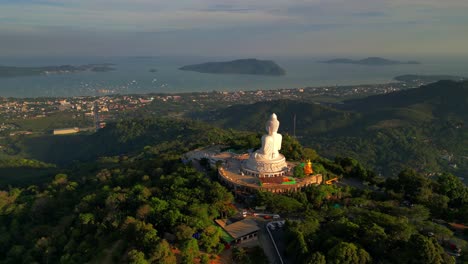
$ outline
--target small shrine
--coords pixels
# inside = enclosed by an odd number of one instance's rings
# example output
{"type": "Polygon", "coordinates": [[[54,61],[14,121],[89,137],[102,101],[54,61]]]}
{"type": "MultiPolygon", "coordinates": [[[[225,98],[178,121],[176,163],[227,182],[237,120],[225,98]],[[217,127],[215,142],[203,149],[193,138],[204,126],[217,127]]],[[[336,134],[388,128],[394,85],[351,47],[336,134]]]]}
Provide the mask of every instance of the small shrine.
{"type": "Polygon", "coordinates": [[[312,162],[309,160],[307,160],[307,162],[304,167],[304,174],[307,176],[311,175],[312,174],[313,174],[312,162]]]}

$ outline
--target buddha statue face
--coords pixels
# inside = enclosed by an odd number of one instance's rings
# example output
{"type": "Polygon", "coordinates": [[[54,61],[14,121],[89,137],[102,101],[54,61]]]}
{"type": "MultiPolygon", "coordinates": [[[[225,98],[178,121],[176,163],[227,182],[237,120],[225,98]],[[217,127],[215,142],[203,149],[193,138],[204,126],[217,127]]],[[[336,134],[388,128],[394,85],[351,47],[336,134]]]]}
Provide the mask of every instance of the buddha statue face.
{"type": "Polygon", "coordinates": [[[279,120],[278,122],[276,114],[273,113],[270,117],[270,118],[266,123],[266,130],[269,135],[272,135],[273,133],[277,133],[279,126],[279,120]]]}

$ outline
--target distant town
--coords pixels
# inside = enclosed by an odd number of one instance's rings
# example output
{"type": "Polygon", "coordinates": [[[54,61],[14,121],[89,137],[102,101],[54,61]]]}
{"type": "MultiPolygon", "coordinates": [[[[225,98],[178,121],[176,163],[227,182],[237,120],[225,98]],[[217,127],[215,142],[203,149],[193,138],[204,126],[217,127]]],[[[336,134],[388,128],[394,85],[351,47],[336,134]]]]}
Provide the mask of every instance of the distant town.
{"type": "Polygon", "coordinates": [[[365,96],[395,92],[404,89],[413,88],[427,83],[423,81],[400,82],[383,84],[342,86],[308,87],[302,88],[267,90],[224,92],[220,91],[193,93],[167,94],[143,94],[65,97],[21,98],[8,98],[0,97],[0,134],[13,136],[20,134],[45,133],[54,133],[53,129],[69,129],[61,132],[77,133],[81,130],[91,130],[96,127],[96,121],[102,127],[109,121],[114,120],[123,114],[127,114],[150,105],[156,106],[161,109],[172,104],[191,106],[187,108],[182,108],[182,112],[194,109],[208,109],[220,105],[229,106],[235,104],[249,104],[261,101],[266,101],[282,99],[287,99],[299,101],[313,101],[319,103],[337,103],[341,101],[365,96]],[[32,121],[47,118],[53,118],[58,116],[69,120],[78,120],[82,121],[67,127],[48,126],[49,131],[33,131],[18,124],[28,120],[32,121]],[[84,122],[88,127],[80,127],[84,122]]]}

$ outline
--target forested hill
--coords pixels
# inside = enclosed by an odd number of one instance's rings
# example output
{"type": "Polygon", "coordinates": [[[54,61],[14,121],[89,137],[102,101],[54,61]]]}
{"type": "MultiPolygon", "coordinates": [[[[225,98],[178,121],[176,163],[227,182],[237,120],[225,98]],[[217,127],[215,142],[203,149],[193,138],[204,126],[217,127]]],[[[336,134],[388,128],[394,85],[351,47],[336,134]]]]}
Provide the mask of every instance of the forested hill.
{"type": "Polygon", "coordinates": [[[323,61],[319,61],[322,63],[335,64],[352,64],[362,65],[379,66],[388,65],[409,64],[420,64],[419,62],[415,61],[401,61],[391,60],[379,57],[368,57],[368,58],[357,60],[350,59],[346,58],[341,58],[323,61]]]}
{"type": "Polygon", "coordinates": [[[237,105],[216,111],[199,113],[191,116],[223,127],[262,132],[263,128],[258,124],[263,124],[270,113],[275,112],[281,121],[280,132],[293,135],[294,116],[296,116],[296,135],[303,144],[317,149],[321,154],[331,158],[340,155],[352,156],[388,176],[407,166],[429,173],[445,170],[449,170],[458,175],[465,175],[468,171],[467,158],[468,133],[466,125],[468,118],[468,82],[442,81],[414,89],[349,101],[334,107],[324,106],[306,102],[286,101],[261,102],[250,105],[237,105]],[[455,158],[449,161],[441,158],[448,155],[455,158]]]}
{"type": "Polygon", "coordinates": [[[465,122],[468,115],[468,81],[459,82],[449,81],[441,81],[434,83],[414,89],[405,90],[383,95],[377,95],[355,100],[345,101],[344,108],[349,110],[356,111],[370,112],[378,109],[399,108],[408,107],[425,104],[426,106],[430,106],[430,110],[437,115],[442,115],[450,113],[457,114],[464,118],[465,122]]]}
{"type": "Polygon", "coordinates": [[[197,147],[203,146],[210,142],[216,142],[225,140],[227,133],[221,129],[199,122],[187,120],[176,120],[165,118],[147,118],[145,119],[129,119],[110,124],[105,128],[91,135],[87,134],[64,136],[59,137],[55,136],[32,137],[16,142],[17,148],[22,149],[27,157],[60,165],[68,164],[74,161],[91,161],[101,156],[125,155],[142,149],[146,146],[167,141],[168,149],[171,146],[183,146],[182,148],[187,151],[197,147]]]}
{"type": "MultiPolygon", "coordinates": [[[[371,180],[382,188],[377,192],[357,188],[326,184],[309,186],[299,192],[282,194],[259,192],[244,199],[235,200],[233,195],[217,181],[217,171],[201,160],[196,167],[203,166],[205,174],[196,170],[193,164],[182,159],[186,150],[199,144],[224,143],[230,145],[243,142],[252,147],[247,138],[195,122],[152,119],[141,121],[127,120],[99,133],[100,139],[115,144],[152,144],[123,157],[105,157],[59,170],[51,179],[35,185],[0,187],[0,263],[127,263],[131,264],[172,263],[194,264],[223,263],[269,263],[261,247],[243,249],[234,244],[231,251],[225,251],[223,230],[212,220],[220,218],[240,216],[237,203],[249,208],[265,205],[267,212],[278,214],[287,221],[284,226],[281,253],[293,263],[440,263],[455,264],[455,260],[447,254],[459,249],[465,254],[459,257],[460,262],[466,261],[467,243],[445,226],[446,222],[468,223],[468,190],[457,177],[445,173],[434,181],[411,170],[403,171],[396,177],[382,181],[352,158],[344,158],[328,161],[314,155],[314,170],[321,169],[325,177],[341,175],[356,180],[371,180]],[[151,133],[160,133],[152,138],[151,133]]],[[[292,160],[285,152],[294,148],[303,154],[315,152],[304,149],[292,138],[284,136],[282,153],[292,160]]],[[[70,152],[76,151],[79,145],[66,145],[70,152]]],[[[92,144],[98,141],[88,141],[83,144],[92,144]]],[[[262,225],[268,223],[259,219],[262,225]]]]}
{"type": "Polygon", "coordinates": [[[296,119],[302,121],[297,124],[297,129],[303,129],[308,128],[309,132],[316,133],[325,132],[351,124],[352,120],[359,118],[357,114],[340,110],[317,104],[287,100],[278,100],[270,102],[260,102],[250,105],[235,105],[224,109],[208,112],[192,113],[190,117],[218,125],[227,128],[260,132],[264,132],[263,125],[271,113],[275,113],[279,116],[281,131],[292,134],[294,125],[293,120],[295,114],[296,119]]]}
{"type": "Polygon", "coordinates": [[[239,74],[262,75],[279,76],[287,74],[285,73],[287,72],[274,62],[269,60],[245,59],[236,60],[225,62],[209,62],[200,64],[190,65],[184,66],[178,69],[185,71],[193,71],[202,73],[223,74],[239,74]]]}
{"type": "MultiPolygon", "coordinates": [[[[202,122],[163,118],[128,119],[112,124],[92,135],[26,137],[12,143],[12,150],[17,148],[41,161],[62,162],[80,160],[68,166],[18,159],[13,163],[2,162],[4,167],[10,166],[15,180],[26,176],[20,165],[27,165],[29,177],[39,177],[38,168],[49,169],[49,175],[34,183],[24,178],[22,184],[0,184],[0,263],[123,263],[138,264],[161,263],[230,263],[269,263],[261,248],[241,249],[235,244],[231,254],[225,250],[223,230],[215,224],[214,219],[239,216],[238,203],[247,209],[261,206],[287,220],[283,228],[282,252],[290,263],[440,263],[455,264],[455,259],[448,255],[462,253],[456,261],[467,262],[468,247],[464,236],[455,234],[445,226],[449,223],[468,223],[468,190],[458,177],[444,173],[432,179],[411,170],[404,170],[385,181],[354,159],[347,157],[325,160],[311,149],[304,148],[292,137],[284,135],[281,153],[290,161],[312,159],[315,172],[320,172],[325,178],[344,177],[354,182],[368,181],[373,188],[332,185],[309,186],[298,192],[282,194],[259,192],[238,200],[217,181],[217,170],[209,166],[208,160],[188,162],[183,158],[186,152],[198,147],[218,144],[245,151],[260,145],[260,135],[226,130],[202,122]]],[[[389,160],[420,169],[416,166],[432,160],[427,154],[437,154],[437,148],[408,132],[434,134],[430,121],[428,132],[418,126],[367,128],[354,136],[339,136],[338,130],[345,134],[349,128],[362,126],[362,120],[368,120],[367,114],[358,114],[307,103],[280,101],[236,108],[240,113],[228,125],[234,125],[236,120],[255,120],[255,127],[263,125],[268,113],[250,110],[276,111],[283,125],[288,126],[287,114],[300,113],[302,140],[324,152],[332,150],[344,157],[350,151],[368,162],[382,163],[389,160]],[[324,128],[336,133],[314,131],[310,136],[303,132],[321,125],[315,120],[322,120],[324,128]],[[381,159],[372,160],[372,154],[381,159]],[[249,113],[255,116],[240,116],[249,113]]],[[[0,179],[5,180],[5,173],[0,169],[0,179]]]]}
{"type": "Polygon", "coordinates": [[[77,66],[67,65],[53,66],[31,67],[0,66],[0,78],[13,77],[35,76],[37,75],[60,74],[66,74],[82,72],[88,71],[95,72],[106,72],[115,70],[112,64],[106,63],[101,64],[90,64],[77,66]]]}
{"type": "Polygon", "coordinates": [[[296,115],[296,131],[306,130],[315,134],[322,132],[336,132],[341,128],[346,128],[348,135],[351,128],[363,129],[385,120],[406,121],[405,124],[413,124],[421,122],[432,122],[434,117],[438,117],[445,121],[451,118],[462,123],[468,119],[468,82],[442,81],[422,87],[383,95],[371,96],[366,98],[348,101],[342,105],[326,106],[313,103],[284,100],[257,103],[249,105],[236,105],[223,109],[208,112],[192,113],[191,118],[199,119],[225,127],[248,130],[264,130],[257,124],[262,124],[272,112],[278,113],[281,123],[281,131],[289,133],[293,132],[293,119],[296,115]]]}

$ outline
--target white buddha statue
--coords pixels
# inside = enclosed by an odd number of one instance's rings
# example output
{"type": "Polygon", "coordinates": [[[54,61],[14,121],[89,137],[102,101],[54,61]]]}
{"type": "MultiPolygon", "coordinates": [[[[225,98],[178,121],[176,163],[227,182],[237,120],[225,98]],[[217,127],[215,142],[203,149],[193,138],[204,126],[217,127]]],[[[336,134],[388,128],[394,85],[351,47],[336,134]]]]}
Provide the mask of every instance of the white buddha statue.
{"type": "Polygon", "coordinates": [[[243,173],[260,177],[272,177],[284,175],[287,171],[288,166],[284,156],[278,152],[281,148],[282,140],[282,135],[277,132],[279,127],[280,122],[278,120],[276,114],[273,113],[266,123],[266,128],[267,134],[262,137],[262,145],[260,149],[251,154],[249,158],[243,163],[242,167],[243,173]]]}
{"type": "Polygon", "coordinates": [[[282,135],[277,132],[280,124],[277,118],[276,114],[273,113],[270,118],[266,123],[266,130],[268,134],[262,136],[262,147],[254,153],[254,158],[261,160],[275,160],[280,156],[279,151],[281,148],[282,139],[282,135]]]}

